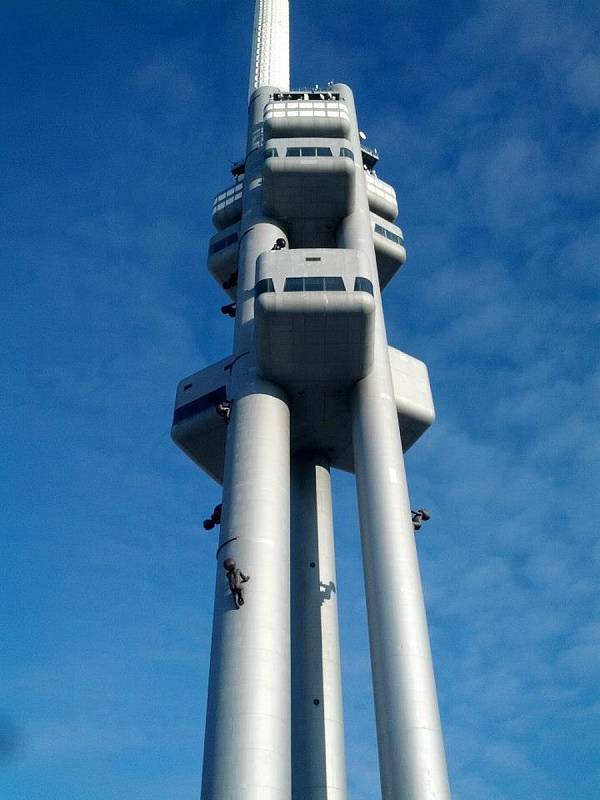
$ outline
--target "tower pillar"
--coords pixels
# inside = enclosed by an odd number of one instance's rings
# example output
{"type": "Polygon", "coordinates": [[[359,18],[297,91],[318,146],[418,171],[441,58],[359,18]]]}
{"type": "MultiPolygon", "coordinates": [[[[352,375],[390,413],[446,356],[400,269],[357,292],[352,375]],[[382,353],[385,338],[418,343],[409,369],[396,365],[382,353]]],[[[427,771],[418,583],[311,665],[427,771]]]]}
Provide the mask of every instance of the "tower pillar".
{"type": "Polygon", "coordinates": [[[289,411],[285,399],[275,387],[265,382],[257,382],[234,400],[227,438],[222,520],[218,554],[201,800],[231,800],[234,796],[252,800],[291,800],[290,758],[290,642],[289,579],[289,411]],[[232,558],[249,580],[244,586],[244,605],[237,609],[222,565],[226,558],[232,558]]]}
{"type": "Polygon", "coordinates": [[[328,462],[316,456],[292,456],[291,517],[292,707],[292,800],[347,800],[337,597],[330,474],[328,462]]]}

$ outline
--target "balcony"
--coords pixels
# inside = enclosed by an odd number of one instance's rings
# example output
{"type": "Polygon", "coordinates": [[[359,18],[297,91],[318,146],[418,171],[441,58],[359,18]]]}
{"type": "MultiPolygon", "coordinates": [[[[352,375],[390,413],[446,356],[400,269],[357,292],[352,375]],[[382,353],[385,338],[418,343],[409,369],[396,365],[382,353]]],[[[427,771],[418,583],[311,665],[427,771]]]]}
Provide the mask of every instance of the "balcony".
{"type": "Polygon", "coordinates": [[[366,375],[372,366],[375,304],[372,285],[369,279],[369,262],[360,251],[342,249],[298,249],[263,253],[257,261],[257,281],[255,291],[255,311],[257,364],[261,375],[288,388],[308,384],[327,384],[342,388],[347,387],[366,375]]]}
{"type": "MultiPolygon", "coordinates": [[[[223,481],[227,425],[216,411],[217,404],[227,399],[226,383],[229,377],[229,368],[235,359],[231,356],[180,381],[177,391],[171,436],[180,448],[200,467],[219,483],[223,481]]],[[[351,431],[352,427],[351,408],[348,392],[341,388],[341,382],[310,381],[300,385],[290,385],[289,396],[294,408],[294,421],[291,445],[295,452],[315,446],[327,453],[334,467],[350,472],[354,471],[351,431]]],[[[403,450],[408,450],[433,422],[435,415],[427,368],[423,362],[390,347],[389,353],[394,395],[403,450]]]]}
{"type": "MultiPolygon", "coordinates": [[[[230,281],[232,274],[236,272],[239,249],[239,222],[234,224],[217,233],[210,239],[208,253],[208,270],[220,286],[230,281]]],[[[236,293],[235,284],[226,290],[231,298],[235,299],[236,293]]]]}
{"type": "Polygon", "coordinates": [[[232,186],[218,194],[213,201],[212,216],[213,225],[220,230],[226,228],[241,219],[242,211],[242,207],[243,181],[239,181],[232,186]]]}
{"type": "Polygon", "coordinates": [[[366,187],[370,210],[376,214],[393,223],[398,215],[398,205],[394,188],[369,172],[365,172],[366,187]]]}
{"type": "Polygon", "coordinates": [[[265,146],[265,162],[263,170],[263,184],[265,212],[279,219],[285,220],[297,218],[338,221],[352,211],[356,169],[350,144],[347,139],[303,138],[269,139],[265,146]]]}
{"type": "Polygon", "coordinates": [[[297,137],[324,137],[349,138],[351,127],[349,113],[346,105],[343,101],[318,99],[320,100],[298,100],[272,101],[267,104],[264,111],[264,125],[265,139],[297,137]]]}
{"type": "Polygon", "coordinates": [[[373,170],[376,166],[379,160],[379,156],[378,152],[376,148],[371,148],[367,146],[363,143],[361,143],[361,152],[363,164],[368,170],[373,170]]]}
{"type": "Polygon", "coordinates": [[[220,484],[223,480],[225,454],[226,424],[216,411],[216,405],[226,399],[226,380],[228,373],[226,369],[233,359],[229,357],[186,378],[179,382],[177,389],[171,436],[178,446],[201,468],[220,484]]]}
{"type": "Polygon", "coordinates": [[[373,230],[373,239],[381,290],[390,282],[398,270],[406,262],[406,253],[402,230],[397,226],[372,213],[371,218],[373,230]]]}
{"type": "Polygon", "coordinates": [[[435,413],[427,366],[421,361],[407,354],[392,347],[388,347],[394,394],[402,442],[403,450],[408,450],[416,441],[435,421],[435,413]]]}

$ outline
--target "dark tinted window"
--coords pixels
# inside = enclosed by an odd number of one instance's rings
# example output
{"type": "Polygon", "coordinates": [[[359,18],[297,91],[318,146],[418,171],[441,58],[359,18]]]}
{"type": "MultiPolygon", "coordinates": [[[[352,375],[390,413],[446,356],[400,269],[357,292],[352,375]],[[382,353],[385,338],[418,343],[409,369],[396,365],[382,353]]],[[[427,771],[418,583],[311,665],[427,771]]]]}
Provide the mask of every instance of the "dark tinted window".
{"type": "Polygon", "coordinates": [[[341,148],[340,149],[340,156],[349,158],[353,160],[354,160],[354,155],[353,153],[350,149],[343,147],[341,148]]]}
{"type": "Polygon", "coordinates": [[[284,291],[303,291],[303,278],[288,278],[285,280],[284,291]]]}
{"type": "Polygon", "coordinates": [[[324,287],[324,277],[304,277],[304,291],[323,291],[324,287]]]}
{"type": "Polygon", "coordinates": [[[209,249],[210,254],[214,254],[224,249],[230,245],[238,241],[238,234],[239,233],[235,232],[229,235],[218,240],[211,245],[209,249]]]}
{"type": "Polygon", "coordinates": [[[274,292],[274,286],[272,278],[265,278],[257,282],[255,286],[255,297],[257,297],[261,294],[267,292],[274,292]]]}
{"type": "Polygon", "coordinates": [[[345,291],[345,286],[342,277],[325,277],[325,291],[345,291]]]}
{"type": "Polygon", "coordinates": [[[270,157],[277,157],[278,153],[276,148],[267,148],[265,151],[265,159],[269,158],[270,157]]]}
{"type": "Polygon", "coordinates": [[[332,150],[328,147],[318,147],[317,150],[317,156],[322,157],[331,157],[332,155],[332,150]]]}
{"type": "Polygon", "coordinates": [[[345,291],[345,286],[342,277],[336,276],[308,276],[302,277],[287,278],[284,287],[284,291],[345,291]]]}
{"type": "Polygon", "coordinates": [[[374,230],[378,234],[397,244],[403,245],[404,243],[402,237],[398,235],[378,224],[375,224],[374,230]]]}
{"type": "Polygon", "coordinates": [[[363,291],[367,292],[373,296],[373,286],[370,280],[366,278],[362,277],[356,277],[354,284],[354,291],[363,291]]]}
{"type": "Polygon", "coordinates": [[[292,148],[287,148],[286,152],[286,156],[294,156],[299,157],[300,155],[300,148],[296,148],[294,147],[292,148]]]}
{"type": "Polygon", "coordinates": [[[305,157],[312,157],[316,156],[316,148],[314,147],[302,147],[301,150],[301,155],[305,157]]]}

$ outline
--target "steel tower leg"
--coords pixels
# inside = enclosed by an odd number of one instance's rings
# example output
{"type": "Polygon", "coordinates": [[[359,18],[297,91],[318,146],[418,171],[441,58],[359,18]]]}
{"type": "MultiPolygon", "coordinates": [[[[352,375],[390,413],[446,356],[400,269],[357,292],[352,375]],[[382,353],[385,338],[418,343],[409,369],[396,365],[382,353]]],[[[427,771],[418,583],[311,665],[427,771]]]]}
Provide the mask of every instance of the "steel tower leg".
{"type": "Polygon", "coordinates": [[[450,795],[427,626],[398,427],[392,403],[376,374],[361,382],[354,392],[353,434],[374,691],[383,800],[448,800],[450,795]]]}
{"type": "MultiPolygon", "coordinates": [[[[374,365],[370,374],[358,383],[353,392],[353,440],[365,582],[382,791],[383,800],[449,800],[450,794],[427,624],[413,530],[398,420],[394,398],[384,318],[372,237],[371,220],[364,176],[357,177],[354,210],[339,226],[337,237],[338,246],[359,249],[370,258],[372,279],[377,306],[375,328],[374,365]]],[[[347,86],[340,84],[330,88],[340,91],[348,106],[353,120],[351,138],[355,152],[360,152],[360,142],[352,92],[347,86]]]]}
{"type": "Polygon", "coordinates": [[[228,433],[221,533],[222,544],[218,557],[201,800],[230,800],[236,796],[256,800],[290,800],[289,534],[289,412],[285,401],[264,384],[262,393],[254,392],[235,400],[228,433]],[[237,610],[222,565],[225,558],[234,558],[239,568],[251,578],[244,586],[244,605],[237,610]]]}
{"type": "Polygon", "coordinates": [[[292,678],[292,800],[347,800],[339,639],[330,473],[327,462],[318,458],[295,456],[292,460],[291,510],[292,678]]]}

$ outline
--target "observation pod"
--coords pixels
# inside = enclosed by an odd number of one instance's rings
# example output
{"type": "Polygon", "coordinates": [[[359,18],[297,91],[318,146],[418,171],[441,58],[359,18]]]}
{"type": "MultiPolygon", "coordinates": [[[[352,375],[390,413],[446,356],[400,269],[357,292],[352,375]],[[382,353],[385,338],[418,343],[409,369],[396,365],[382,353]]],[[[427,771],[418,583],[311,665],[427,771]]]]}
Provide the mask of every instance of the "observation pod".
{"type": "Polygon", "coordinates": [[[395,191],[392,186],[381,180],[374,174],[367,172],[365,176],[368,202],[370,210],[384,219],[390,222],[394,222],[398,215],[398,205],[395,191]]]}
{"type": "Polygon", "coordinates": [[[292,218],[309,219],[327,219],[338,220],[351,212],[355,177],[354,157],[348,140],[310,137],[304,138],[271,139],[266,142],[263,175],[264,207],[265,213],[284,220],[292,218]]]}
{"type": "Polygon", "coordinates": [[[373,241],[380,287],[384,289],[406,261],[406,252],[402,230],[397,226],[375,214],[371,213],[371,217],[373,228],[373,241]]]}
{"type": "Polygon", "coordinates": [[[258,260],[255,307],[257,364],[260,374],[288,388],[299,383],[327,382],[342,387],[348,387],[367,374],[373,364],[374,304],[372,282],[364,276],[369,272],[368,262],[359,251],[336,249],[295,249],[263,254],[258,260]]]}
{"type": "Polygon", "coordinates": [[[213,224],[217,229],[222,230],[239,221],[242,214],[242,201],[244,182],[241,180],[218,194],[213,201],[212,220],[213,224]]]}
{"type": "Polygon", "coordinates": [[[264,112],[264,136],[266,140],[278,138],[311,137],[339,138],[348,139],[351,129],[349,114],[346,104],[342,101],[323,95],[320,100],[292,99],[284,99],[267,103],[264,112]]]}
{"type": "Polygon", "coordinates": [[[240,226],[239,222],[235,222],[212,237],[209,242],[208,255],[208,269],[213,277],[233,300],[236,295],[235,282],[239,252],[239,242],[240,226]]]}

